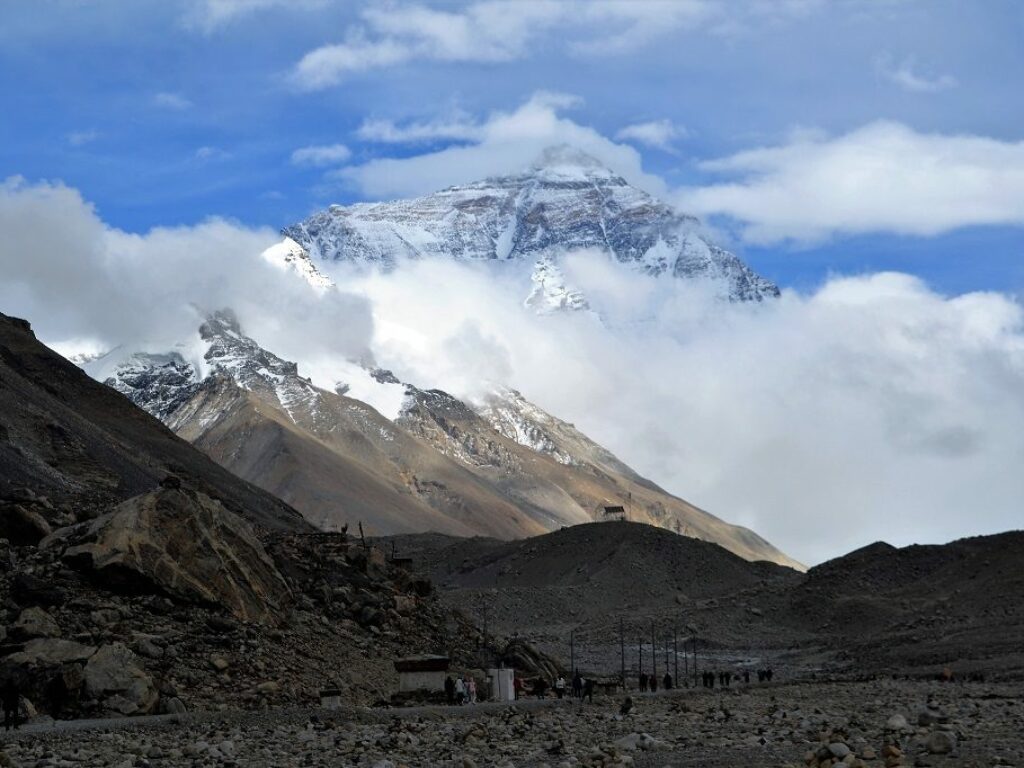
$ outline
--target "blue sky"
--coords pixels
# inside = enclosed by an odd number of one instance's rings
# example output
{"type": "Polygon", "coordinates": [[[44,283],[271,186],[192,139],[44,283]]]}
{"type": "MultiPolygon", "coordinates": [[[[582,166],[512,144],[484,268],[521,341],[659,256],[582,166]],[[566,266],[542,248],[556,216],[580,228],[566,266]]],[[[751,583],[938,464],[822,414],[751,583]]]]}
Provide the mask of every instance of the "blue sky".
{"type": "Polygon", "coordinates": [[[109,225],[133,232],[226,216],[251,226],[281,227],[329,203],[372,199],[459,181],[485,156],[487,169],[517,162],[509,144],[531,138],[530,100],[556,136],[582,134],[658,187],[654,191],[703,216],[752,266],[784,285],[808,290],[832,275],[893,269],[913,273],[947,294],[982,289],[1017,293],[1024,284],[1024,203],[1008,199],[1024,193],[1024,105],[1019,86],[1024,67],[1024,6],[1016,2],[816,2],[812,0],[547,3],[354,3],[325,0],[187,0],[182,2],[38,0],[0,3],[0,84],[7,109],[0,126],[0,177],[59,180],[79,190],[109,225]],[[480,152],[451,155],[454,177],[438,174],[418,160],[451,147],[480,152]],[[875,157],[880,171],[856,182],[865,156],[875,157]],[[946,162],[961,168],[961,175],[943,173],[946,162]],[[381,166],[382,157],[410,160],[381,166]],[[396,182],[403,173],[420,180],[396,182]]]}

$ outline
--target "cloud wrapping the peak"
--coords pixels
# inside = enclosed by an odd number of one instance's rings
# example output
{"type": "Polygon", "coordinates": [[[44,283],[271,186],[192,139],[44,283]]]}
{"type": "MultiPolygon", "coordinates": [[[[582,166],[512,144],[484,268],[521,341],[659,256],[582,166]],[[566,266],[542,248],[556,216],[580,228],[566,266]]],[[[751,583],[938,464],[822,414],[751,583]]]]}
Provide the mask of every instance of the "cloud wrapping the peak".
{"type": "MultiPolygon", "coordinates": [[[[521,171],[537,160],[545,149],[554,145],[567,144],[595,157],[632,183],[654,194],[664,193],[666,187],[660,178],[643,172],[641,156],[633,147],[611,141],[595,130],[563,117],[559,112],[578,104],[578,99],[571,95],[539,91],[515,110],[508,112],[495,112],[479,123],[461,123],[466,129],[464,136],[470,143],[403,158],[379,158],[362,164],[341,169],[332,176],[354,186],[366,197],[376,199],[421,195],[449,186],[521,171]]],[[[410,134],[427,130],[413,128],[410,134]]],[[[400,136],[404,129],[396,128],[400,136]]]]}
{"type": "Polygon", "coordinates": [[[1024,141],[1004,141],[982,136],[921,133],[898,122],[878,121],[836,137],[805,133],[795,136],[786,144],[749,150],[702,164],[704,170],[736,179],[680,191],[676,200],[682,208],[699,215],[724,216],[738,222],[745,241],[763,244],[789,240],[815,242],[837,235],[883,232],[923,236],[937,235],[961,227],[977,225],[1024,225],[1024,141]]]}

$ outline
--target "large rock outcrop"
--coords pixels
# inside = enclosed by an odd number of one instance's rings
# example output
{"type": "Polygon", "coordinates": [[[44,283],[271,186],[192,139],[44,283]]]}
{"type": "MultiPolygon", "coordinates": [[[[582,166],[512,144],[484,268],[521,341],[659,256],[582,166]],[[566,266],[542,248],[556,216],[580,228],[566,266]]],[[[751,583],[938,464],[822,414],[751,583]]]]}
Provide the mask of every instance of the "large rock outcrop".
{"type": "Polygon", "coordinates": [[[174,487],[167,487],[129,499],[98,519],[55,533],[53,539],[69,543],[62,557],[71,565],[86,572],[113,589],[130,592],[158,591],[188,601],[221,606],[241,621],[279,624],[290,597],[288,587],[248,523],[214,500],[201,493],[174,487]]]}

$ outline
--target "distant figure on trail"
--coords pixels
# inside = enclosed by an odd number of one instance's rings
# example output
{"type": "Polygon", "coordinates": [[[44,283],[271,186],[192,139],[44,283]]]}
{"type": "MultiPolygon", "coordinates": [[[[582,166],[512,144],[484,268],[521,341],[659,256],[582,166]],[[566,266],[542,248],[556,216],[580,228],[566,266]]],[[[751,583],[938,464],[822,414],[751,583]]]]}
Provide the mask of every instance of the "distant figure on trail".
{"type": "Polygon", "coordinates": [[[455,696],[457,705],[461,705],[465,702],[466,694],[466,690],[463,678],[459,677],[455,681],[455,696]]]}
{"type": "Polygon", "coordinates": [[[583,698],[585,698],[591,703],[593,703],[593,695],[595,684],[594,679],[587,679],[584,683],[583,694],[583,698]]]}
{"type": "Polygon", "coordinates": [[[649,688],[652,693],[656,693],[658,685],[656,676],[653,674],[651,674],[648,680],[649,688]]]}
{"type": "Polygon", "coordinates": [[[455,682],[449,674],[444,681],[444,688],[448,704],[452,706],[455,702],[455,691],[456,687],[455,682]]]}
{"type": "Polygon", "coordinates": [[[578,670],[576,670],[574,676],[572,683],[572,694],[574,698],[581,698],[583,694],[583,680],[578,670]]]}
{"type": "Polygon", "coordinates": [[[662,681],[662,685],[665,690],[671,690],[673,686],[673,680],[671,675],[667,671],[662,681]]]}
{"type": "Polygon", "coordinates": [[[467,689],[469,703],[474,704],[477,702],[477,689],[476,682],[474,678],[470,677],[468,681],[467,689]]]}
{"type": "Polygon", "coordinates": [[[750,682],[750,673],[748,669],[745,669],[743,673],[743,679],[745,684],[749,684],[750,682]]]}
{"type": "Polygon", "coordinates": [[[709,672],[709,688],[714,689],[715,685],[715,681],[716,673],[712,671],[713,672],[709,672]]]}
{"type": "Polygon", "coordinates": [[[647,673],[641,673],[639,677],[639,690],[642,692],[646,692],[648,688],[647,673]]]}
{"type": "Polygon", "coordinates": [[[766,671],[766,678],[768,682],[771,682],[773,677],[773,671],[771,667],[768,667],[766,671]]]}
{"type": "Polygon", "coordinates": [[[5,731],[18,728],[18,714],[20,699],[20,695],[16,680],[12,676],[8,676],[4,681],[0,693],[0,704],[2,704],[4,716],[4,727],[5,731]]]}
{"type": "Polygon", "coordinates": [[[559,675],[555,683],[555,689],[556,695],[558,699],[562,699],[565,692],[566,682],[563,676],[559,675]]]}
{"type": "Polygon", "coordinates": [[[546,697],[547,683],[543,677],[539,677],[534,684],[534,693],[538,699],[542,699],[546,697]]]}

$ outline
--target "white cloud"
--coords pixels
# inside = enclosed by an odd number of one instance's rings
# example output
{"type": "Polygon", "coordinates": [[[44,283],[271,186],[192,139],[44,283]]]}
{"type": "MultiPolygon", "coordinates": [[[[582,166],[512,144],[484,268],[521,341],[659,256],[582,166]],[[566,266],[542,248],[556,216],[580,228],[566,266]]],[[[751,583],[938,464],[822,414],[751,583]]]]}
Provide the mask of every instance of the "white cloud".
{"type": "Polygon", "coordinates": [[[781,146],[758,148],[703,164],[708,171],[738,176],[738,180],[683,190],[677,200],[681,207],[696,214],[729,216],[741,224],[744,238],[750,242],[769,243],[788,240],[816,241],[838,234],[882,232],[928,236],[971,225],[1024,225],[1024,142],[1011,142],[979,136],[920,133],[899,123],[879,121],[834,138],[803,132],[781,146]]]}
{"type": "Polygon", "coordinates": [[[182,19],[185,27],[209,34],[241,18],[254,13],[274,8],[301,9],[316,8],[325,5],[328,0],[191,0],[182,19]]]}
{"type": "Polygon", "coordinates": [[[479,122],[462,112],[457,112],[448,118],[425,121],[414,121],[398,126],[394,121],[385,119],[368,119],[362,123],[356,133],[357,137],[367,142],[398,144],[408,144],[444,140],[476,141],[483,137],[483,129],[479,122]]]}
{"type": "Polygon", "coordinates": [[[946,74],[932,76],[919,72],[916,68],[916,63],[913,57],[909,57],[897,63],[891,55],[881,55],[876,62],[876,68],[881,76],[907,91],[919,93],[935,93],[953,88],[957,85],[957,81],[953,76],[946,74]]]}
{"type": "Polygon", "coordinates": [[[205,145],[196,149],[194,153],[194,158],[202,163],[213,161],[226,159],[230,157],[229,153],[222,149],[214,146],[205,145]]]}
{"type": "Polygon", "coordinates": [[[67,135],[67,140],[70,145],[74,147],[80,147],[97,140],[101,135],[97,130],[74,131],[67,135]]]}
{"type": "Polygon", "coordinates": [[[348,28],[343,42],[322,46],[307,53],[294,68],[291,79],[301,89],[314,90],[332,86],[354,74],[419,60],[449,62],[504,62],[522,58],[538,46],[543,35],[557,29],[565,32],[569,38],[551,43],[584,54],[622,53],[678,29],[697,26],[721,14],[723,7],[708,0],[589,0],[576,2],[557,0],[491,0],[474,2],[452,11],[415,4],[386,4],[369,6],[361,13],[361,24],[348,28]]]}
{"type": "Polygon", "coordinates": [[[633,124],[625,127],[617,132],[615,138],[620,141],[628,141],[641,144],[669,152],[674,152],[673,142],[685,137],[687,133],[686,129],[675,125],[668,119],[633,124]]]}
{"type": "Polygon", "coordinates": [[[356,186],[359,191],[371,199],[422,194],[451,185],[475,181],[487,176],[506,174],[524,169],[537,160],[543,150],[553,145],[568,144],[596,157],[629,181],[653,193],[664,193],[664,184],[659,178],[643,172],[640,155],[633,147],[613,142],[594,130],[561,116],[559,111],[576,105],[579,100],[571,95],[540,92],[512,112],[495,112],[477,123],[463,123],[466,130],[463,137],[473,143],[404,158],[381,158],[334,172],[335,177],[356,186]]]}
{"type": "Polygon", "coordinates": [[[664,487],[730,521],[748,525],[793,556],[812,564],[882,538],[898,545],[938,541],[1019,527],[1024,480],[1013,468],[1024,451],[1024,398],[1024,311],[1013,299],[994,293],[944,298],[910,276],[893,274],[834,279],[809,296],[786,293],[781,300],[756,307],[712,301],[701,285],[637,274],[590,252],[568,255],[567,271],[605,320],[583,313],[538,317],[521,307],[528,280],[523,274],[438,261],[411,262],[391,275],[338,273],[347,288],[367,298],[375,317],[373,352],[377,362],[403,378],[468,396],[478,395],[487,379],[513,385],[546,409],[576,425],[664,487]]]}
{"type": "Polygon", "coordinates": [[[263,250],[281,238],[272,228],[251,229],[216,217],[192,226],[155,228],[144,234],[129,233],[107,226],[76,190],[57,183],[30,184],[16,177],[0,183],[0,229],[5,233],[0,248],[0,305],[1,311],[30,319],[41,339],[60,345],[63,352],[109,349],[116,345],[156,345],[188,338],[198,327],[200,312],[231,305],[248,328],[298,358],[326,353],[354,358],[366,349],[372,322],[364,301],[337,291],[319,293],[301,280],[282,280],[280,270],[260,257],[263,250]]]}
{"type": "Polygon", "coordinates": [[[632,51],[650,41],[676,31],[695,28],[713,20],[739,12],[739,5],[729,10],[721,3],[704,0],[592,0],[575,4],[567,21],[574,26],[592,26],[593,32],[586,39],[574,41],[571,47],[575,52],[599,55],[632,51]]]}
{"type": "Polygon", "coordinates": [[[182,111],[190,109],[193,105],[191,101],[179,93],[167,92],[159,92],[154,95],[152,100],[154,105],[158,107],[175,111],[182,111]]]}
{"type": "Polygon", "coordinates": [[[339,144],[328,145],[308,146],[294,150],[291,155],[291,164],[302,166],[324,166],[343,163],[351,156],[351,152],[345,145],[339,144]]]}

